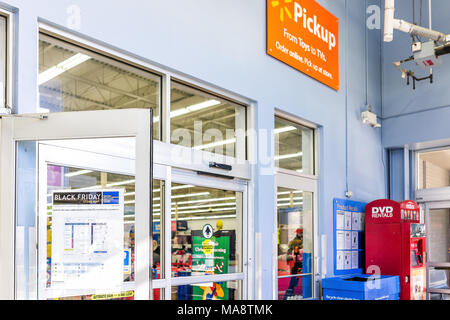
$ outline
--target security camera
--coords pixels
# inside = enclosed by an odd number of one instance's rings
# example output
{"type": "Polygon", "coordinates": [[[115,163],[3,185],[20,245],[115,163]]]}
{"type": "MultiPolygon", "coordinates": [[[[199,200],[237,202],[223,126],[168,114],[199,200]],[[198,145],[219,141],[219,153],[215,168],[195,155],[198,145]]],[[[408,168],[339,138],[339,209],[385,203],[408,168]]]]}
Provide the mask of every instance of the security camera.
{"type": "Polygon", "coordinates": [[[365,124],[371,125],[374,128],[380,128],[381,126],[382,125],[378,123],[377,119],[377,115],[369,110],[362,112],[361,119],[362,117],[362,122],[365,124]]]}

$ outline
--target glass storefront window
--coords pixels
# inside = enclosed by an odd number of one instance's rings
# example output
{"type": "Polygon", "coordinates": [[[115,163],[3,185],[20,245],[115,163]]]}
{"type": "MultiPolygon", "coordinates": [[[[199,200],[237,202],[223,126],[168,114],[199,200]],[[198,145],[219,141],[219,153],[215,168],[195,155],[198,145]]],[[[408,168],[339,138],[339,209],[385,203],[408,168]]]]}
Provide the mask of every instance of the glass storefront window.
{"type": "Polygon", "coordinates": [[[172,286],[172,300],[220,300],[227,301],[238,300],[242,299],[241,294],[241,288],[242,284],[241,281],[229,281],[225,282],[216,282],[202,283],[178,286],[172,286]]]}
{"type": "Polygon", "coordinates": [[[279,117],[275,117],[275,128],[274,132],[275,150],[275,167],[290,170],[305,174],[311,175],[315,175],[314,164],[314,130],[286,120],[279,117]]]}
{"type": "Polygon", "coordinates": [[[159,122],[161,91],[161,81],[160,77],[145,71],[78,47],[66,43],[45,35],[41,35],[39,43],[39,74],[38,78],[39,92],[39,112],[60,112],[136,108],[152,108],[154,112],[154,139],[160,139],[160,126],[159,122]]]}
{"type": "Polygon", "coordinates": [[[215,275],[241,272],[242,252],[242,192],[229,191],[174,183],[172,187],[172,250],[172,277],[181,277],[205,275],[215,275]]]}
{"type": "Polygon", "coordinates": [[[246,160],[246,107],[190,87],[172,80],[171,87],[170,125],[171,129],[171,143],[226,156],[235,157],[242,160],[246,160]]]}
{"type": "Polygon", "coordinates": [[[450,149],[443,150],[419,153],[418,160],[418,190],[422,189],[437,188],[446,187],[450,186],[450,149]]]}
{"type": "Polygon", "coordinates": [[[280,300],[297,299],[303,299],[312,297],[312,249],[313,223],[312,225],[313,213],[312,207],[313,199],[313,193],[304,191],[278,187],[277,196],[278,232],[278,297],[280,300]]]}

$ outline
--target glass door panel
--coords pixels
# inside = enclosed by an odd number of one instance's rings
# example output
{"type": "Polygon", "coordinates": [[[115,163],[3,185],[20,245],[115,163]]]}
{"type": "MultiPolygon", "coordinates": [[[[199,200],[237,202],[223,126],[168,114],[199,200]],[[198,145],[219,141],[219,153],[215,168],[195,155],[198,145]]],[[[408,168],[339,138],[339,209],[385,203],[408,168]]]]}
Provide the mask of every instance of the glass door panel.
{"type": "Polygon", "coordinates": [[[283,300],[312,298],[312,290],[313,228],[313,193],[300,190],[278,187],[277,192],[277,217],[278,239],[277,243],[278,287],[278,299],[283,300]]]}
{"type": "Polygon", "coordinates": [[[166,265],[167,279],[165,290],[165,299],[184,300],[233,300],[247,297],[247,240],[247,202],[247,183],[242,180],[230,180],[207,176],[184,170],[172,169],[169,180],[171,186],[166,190],[166,194],[171,200],[165,212],[166,224],[166,239],[170,246],[166,248],[166,253],[171,259],[171,265],[166,265]]]}
{"type": "Polygon", "coordinates": [[[231,191],[191,185],[173,183],[171,192],[172,214],[171,222],[172,242],[172,277],[180,277],[212,275],[219,275],[231,273],[237,273],[242,271],[242,211],[243,205],[242,192],[231,191]]]}
{"type": "MultiPolygon", "coordinates": [[[[46,142],[46,144],[26,141],[18,143],[18,153],[19,163],[26,163],[26,160],[33,160],[37,149],[41,160],[35,171],[19,166],[17,184],[19,189],[26,187],[24,180],[27,176],[32,181],[31,174],[38,176],[37,182],[39,209],[36,215],[32,210],[24,210],[28,202],[30,206],[34,202],[29,193],[18,192],[18,230],[29,232],[22,239],[28,238],[27,248],[18,248],[17,255],[27,262],[27,268],[23,264],[24,274],[17,273],[18,280],[22,278],[24,283],[28,283],[28,290],[22,287],[18,289],[28,293],[28,298],[49,299],[102,299],[106,296],[116,299],[134,299],[134,294],[136,243],[135,207],[136,181],[134,177],[134,162],[121,158],[122,166],[114,166],[115,157],[71,149],[76,145],[82,143],[87,146],[94,141],[61,141],[46,142]],[[86,166],[88,155],[97,158],[90,166],[86,166]],[[109,163],[111,171],[104,171],[105,164],[97,165],[96,161],[109,163]],[[33,255],[33,241],[37,242],[38,252],[37,256],[33,255]],[[61,164],[63,155],[73,158],[65,164],[61,164]],[[37,290],[32,286],[37,284],[37,290]]],[[[101,146],[116,146],[119,138],[95,139],[101,146]]],[[[134,138],[125,138],[134,146],[134,138]]],[[[18,240],[22,238],[22,232],[18,232],[18,240]]]]}
{"type": "Polygon", "coordinates": [[[1,174],[5,181],[0,192],[2,213],[16,218],[2,221],[0,230],[15,234],[7,241],[12,243],[8,250],[0,250],[1,259],[8,265],[1,277],[8,280],[0,290],[0,297],[23,299],[132,299],[148,299],[151,288],[150,221],[150,207],[152,136],[152,110],[131,110],[119,110],[17,115],[1,118],[1,153],[8,160],[2,163],[1,174]],[[127,201],[126,196],[134,193],[135,201],[127,201]],[[51,148],[56,159],[50,160],[48,152],[51,148]]]}

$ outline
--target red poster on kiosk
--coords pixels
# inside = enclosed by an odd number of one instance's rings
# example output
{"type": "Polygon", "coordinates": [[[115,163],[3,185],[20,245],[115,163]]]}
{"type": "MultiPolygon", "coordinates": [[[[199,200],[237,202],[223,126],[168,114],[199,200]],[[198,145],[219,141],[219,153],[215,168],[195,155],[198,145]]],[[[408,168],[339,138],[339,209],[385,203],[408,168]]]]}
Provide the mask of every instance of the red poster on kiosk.
{"type": "Polygon", "coordinates": [[[385,199],[374,201],[368,204],[365,209],[366,267],[366,274],[380,273],[380,275],[396,275],[400,276],[401,291],[400,296],[400,300],[426,300],[426,250],[425,227],[421,222],[420,207],[414,201],[405,201],[400,203],[395,201],[385,199]]]}

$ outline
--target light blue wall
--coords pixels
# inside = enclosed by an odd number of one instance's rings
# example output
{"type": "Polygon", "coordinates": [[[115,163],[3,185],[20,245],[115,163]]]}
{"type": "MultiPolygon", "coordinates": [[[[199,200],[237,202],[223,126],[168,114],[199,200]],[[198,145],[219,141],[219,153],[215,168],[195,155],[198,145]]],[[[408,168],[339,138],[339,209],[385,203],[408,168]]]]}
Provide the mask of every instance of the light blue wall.
{"type": "MultiPolygon", "coordinates": [[[[256,128],[274,129],[274,109],[278,108],[319,125],[320,139],[319,149],[320,179],[318,216],[319,220],[319,241],[322,234],[327,235],[327,269],[330,276],[333,268],[332,201],[334,197],[344,197],[347,187],[355,194],[354,200],[368,201],[384,197],[386,183],[383,151],[381,145],[381,130],[362,125],[360,115],[367,101],[381,115],[380,30],[366,30],[366,6],[380,0],[323,0],[317,1],[340,19],[340,91],[336,92],[282,63],[266,55],[266,15],[265,0],[177,0],[165,1],[47,0],[4,0],[9,4],[19,9],[18,39],[18,112],[34,112],[37,99],[37,87],[38,17],[66,27],[68,15],[66,11],[69,5],[78,5],[81,10],[81,26],[80,33],[145,58],[257,101],[256,128]]],[[[259,164],[256,168],[255,193],[255,232],[262,232],[262,298],[271,300],[273,290],[272,247],[274,188],[274,180],[265,166],[259,164]]],[[[268,142],[259,140],[259,146],[268,142]]],[[[274,172],[270,164],[269,172],[274,172]]]]}
{"type": "MultiPolygon", "coordinates": [[[[448,123],[450,116],[450,92],[449,88],[450,78],[450,56],[443,56],[443,65],[434,68],[434,83],[430,85],[429,81],[418,82],[416,90],[412,90],[412,85],[406,86],[406,80],[401,78],[401,74],[393,67],[392,62],[411,56],[411,36],[394,30],[394,42],[383,44],[383,108],[382,112],[383,122],[383,145],[387,147],[398,147],[410,144],[450,138],[450,127],[448,123]]],[[[448,34],[450,33],[450,22],[449,18],[450,8],[450,0],[432,0],[432,7],[433,29],[448,34]]],[[[396,17],[412,22],[412,8],[411,1],[396,1],[396,17]]],[[[428,28],[428,1],[424,1],[423,25],[428,28]]],[[[428,75],[428,72],[411,63],[409,64],[419,77],[428,75]]],[[[418,16],[419,0],[417,2],[416,17],[418,16]]]]}

